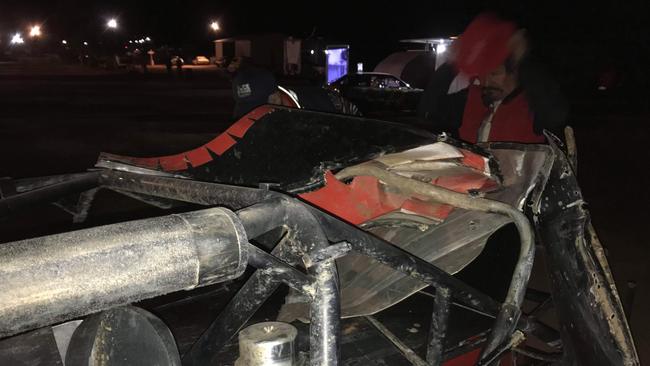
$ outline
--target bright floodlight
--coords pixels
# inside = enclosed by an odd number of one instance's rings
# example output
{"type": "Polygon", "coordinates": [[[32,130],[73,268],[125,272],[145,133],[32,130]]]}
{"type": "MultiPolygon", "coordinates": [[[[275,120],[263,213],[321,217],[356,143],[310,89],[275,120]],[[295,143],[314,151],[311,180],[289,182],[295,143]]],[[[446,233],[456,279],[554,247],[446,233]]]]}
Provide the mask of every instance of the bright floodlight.
{"type": "Polygon", "coordinates": [[[83,44],[84,46],[88,46],[88,42],[86,41],[84,41],[83,44]]]}
{"type": "Polygon", "coordinates": [[[210,25],[211,29],[215,31],[218,31],[220,29],[219,25],[217,21],[212,21],[210,25]]]}
{"type": "Polygon", "coordinates": [[[63,45],[67,45],[67,41],[66,40],[62,40],[61,42],[63,45]]]}
{"type": "Polygon", "coordinates": [[[11,40],[11,44],[22,44],[24,43],[24,39],[23,39],[21,34],[19,33],[17,33],[13,35],[11,40]]]}
{"type": "Polygon", "coordinates": [[[107,22],[108,29],[109,28],[116,29],[118,25],[117,22],[117,21],[114,17],[107,22]]]}
{"type": "Polygon", "coordinates": [[[149,42],[151,41],[151,38],[149,37],[145,37],[145,40],[149,42]]]}
{"type": "Polygon", "coordinates": [[[447,50],[447,46],[443,43],[439,43],[436,49],[436,50],[438,54],[442,54],[443,53],[447,50]]]}
{"type": "Polygon", "coordinates": [[[39,25],[35,25],[31,27],[29,35],[31,36],[29,37],[37,37],[41,36],[41,29],[39,25]]]}

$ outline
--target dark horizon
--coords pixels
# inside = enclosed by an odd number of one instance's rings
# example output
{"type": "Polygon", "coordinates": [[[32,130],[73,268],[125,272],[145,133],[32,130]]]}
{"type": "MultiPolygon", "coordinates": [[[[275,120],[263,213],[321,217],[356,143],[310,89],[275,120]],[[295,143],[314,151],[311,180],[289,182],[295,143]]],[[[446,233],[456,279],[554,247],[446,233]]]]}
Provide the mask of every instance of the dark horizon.
{"type": "Polygon", "coordinates": [[[443,2],[425,5],[416,1],[394,3],[379,1],[351,7],[349,1],[331,1],[327,7],[320,8],[309,2],[282,3],[252,3],[237,1],[187,3],[179,0],[160,2],[115,0],[100,2],[70,0],[54,1],[12,1],[0,3],[0,30],[4,33],[23,30],[30,24],[42,23],[47,31],[62,38],[75,36],[90,37],[103,30],[107,19],[115,16],[120,22],[119,32],[128,37],[146,34],[157,37],[163,42],[186,42],[215,37],[208,26],[210,20],[218,19],[222,27],[218,37],[265,32],[279,32],[304,38],[316,30],[315,34],[352,41],[379,39],[393,41],[406,37],[436,37],[459,33],[474,16],[483,11],[493,11],[514,20],[531,32],[535,38],[551,41],[570,40],[617,40],[633,41],[647,37],[642,34],[649,6],[642,2],[627,2],[623,4],[612,1],[582,4],[528,4],[512,1],[491,1],[443,2]]]}
{"type": "Polygon", "coordinates": [[[211,54],[213,40],[217,38],[264,33],[281,33],[304,39],[310,36],[321,36],[330,42],[351,44],[351,60],[372,66],[399,48],[398,40],[406,38],[441,37],[459,34],[473,17],[484,11],[492,11],[513,20],[526,29],[531,40],[533,53],[552,69],[571,78],[582,73],[591,74],[610,67],[625,70],[631,75],[626,79],[636,87],[646,85],[646,66],[650,61],[650,34],[646,20],[650,5],[640,1],[620,3],[615,1],[586,2],[574,4],[504,1],[479,1],[426,3],[415,1],[390,2],[384,1],[357,3],[352,6],[350,1],[330,1],[327,6],[309,2],[269,3],[232,1],[191,3],[175,0],[165,2],[113,0],[101,2],[69,0],[53,1],[25,1],[9,0],[0,4],[0,45],[7,45],[11,33],[20,30],[25,34],[30,24],[43,23],[44,38],[52,40],[66,39],[81,44],[82,40],[94,41],[112,37],[121,41],[150,36],[156,46],[168,45],[185,49],[190,54],[211,54]],[[115,31],[106,30],[106,21],[112,17],[118,18],[119,28],[115,31]],[[211,20],[218,20],[222,29],[217,34],[208,27],[211,20]]]}

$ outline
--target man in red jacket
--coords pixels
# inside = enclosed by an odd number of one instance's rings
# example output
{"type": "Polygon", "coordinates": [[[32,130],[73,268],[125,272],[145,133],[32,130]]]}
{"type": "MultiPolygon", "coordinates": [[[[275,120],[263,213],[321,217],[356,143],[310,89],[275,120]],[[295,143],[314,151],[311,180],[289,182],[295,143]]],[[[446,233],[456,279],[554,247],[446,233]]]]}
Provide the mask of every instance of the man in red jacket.
{"type": "Polygon", "coordinates": [[[418,110],[419,117],[437,132],[447,132],[458,138],[471,143],[495,141],[530,143],[542,143],[546,140],[542,131],[547,130],[560,135],[567,120],[568,108],[558,86],[534,64],[527,52],[527,43],[522,30],[518,30],[513,23],[502,20],[491,14],[483,14],[476,18],[454,44],[448,62],[438,69],[423,94],[418,110]]]}

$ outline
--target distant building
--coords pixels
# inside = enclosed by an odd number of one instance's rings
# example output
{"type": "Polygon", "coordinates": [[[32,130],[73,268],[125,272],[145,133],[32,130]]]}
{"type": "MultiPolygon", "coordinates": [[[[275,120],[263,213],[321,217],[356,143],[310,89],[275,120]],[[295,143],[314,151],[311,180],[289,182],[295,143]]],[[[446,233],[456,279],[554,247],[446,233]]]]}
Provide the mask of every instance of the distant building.
{"type": "Polygon", "coordinates": [[[280,34],[268,34],[264,35],[257,35],[241,36],[219,39],[214,41],[215,49],[215,57],[218,64],[224,64],[230,61],[234,57],[249,57],[253,64],[266,68],[274,73],[286,75],[296,75],[301,73],[302,62],[301,58],[302,54],[302,41],[296,38],[290,37],[280,34]]]}

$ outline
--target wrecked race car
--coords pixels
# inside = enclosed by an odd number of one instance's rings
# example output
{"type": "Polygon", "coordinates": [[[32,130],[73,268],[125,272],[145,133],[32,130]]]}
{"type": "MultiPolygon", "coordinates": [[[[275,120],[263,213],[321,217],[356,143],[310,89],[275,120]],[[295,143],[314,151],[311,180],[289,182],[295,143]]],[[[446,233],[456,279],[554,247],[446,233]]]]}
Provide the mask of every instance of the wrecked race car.
{"type": "Polygon", "coordinates": [[[549,135],[550,145],[499,143],[474,146],[398,124],[349,116],[267,106],[252,111],[214,139],[190,151],[162,157],[132,157],[102,153],[94,169],[84,173],[4,181],[0,209],[5,216],[42,202],[53,202],[70,213],[74,222],[84,222],[96,197],[109,191],[160,208],[156,216],[1,244],[0,249],[0,357],[2,364],[137,365],[513,365],[531,361],[567,365],[640,365],[603,250],[589,225],[589,217],[572,167],[558,140],[549,135]],[[544,256],[551,292],[543,292],[528,285],[536,254],[544,256]],[[542,321],[544,313],[552,313],[556,327],[542,321]]]}

